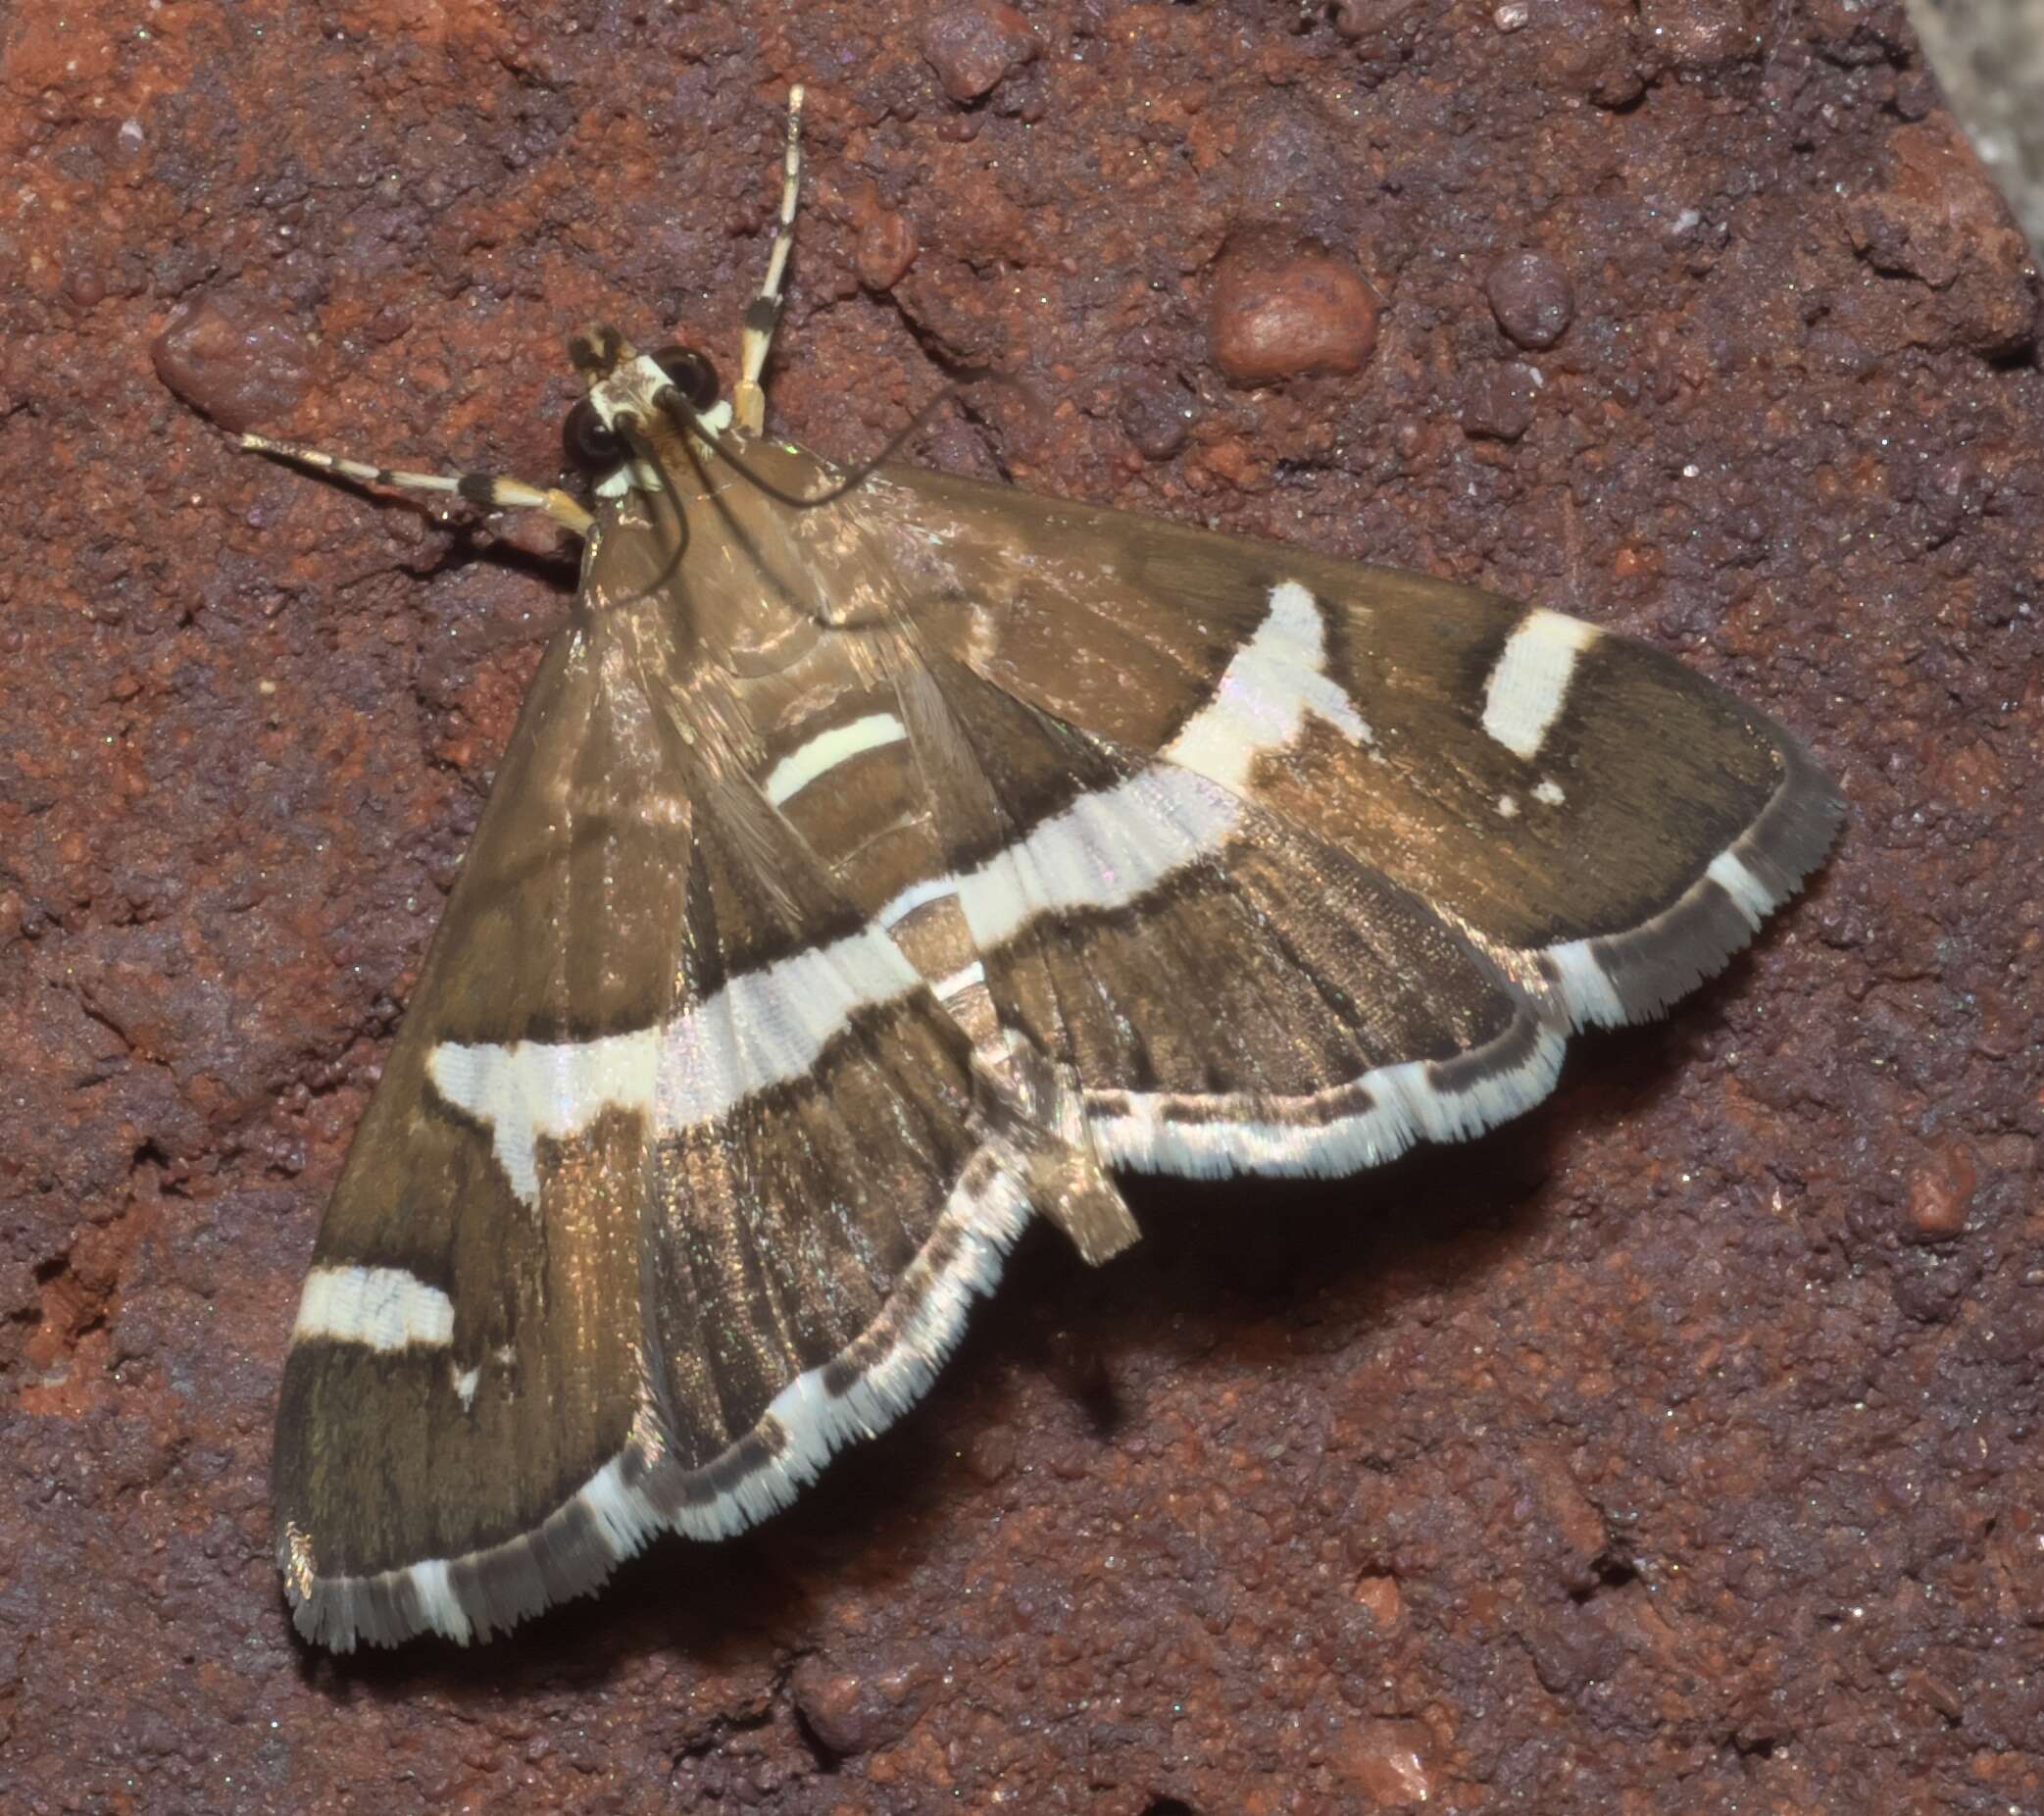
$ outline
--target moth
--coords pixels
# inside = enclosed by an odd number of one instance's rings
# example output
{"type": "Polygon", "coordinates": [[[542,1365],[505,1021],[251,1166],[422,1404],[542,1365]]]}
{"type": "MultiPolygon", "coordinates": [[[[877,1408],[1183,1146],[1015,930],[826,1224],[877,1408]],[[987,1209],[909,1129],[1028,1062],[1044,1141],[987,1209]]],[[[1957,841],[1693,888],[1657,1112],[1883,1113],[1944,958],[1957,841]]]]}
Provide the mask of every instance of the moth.
{"type": "Polygon", "coordinates": [[[1470,1137],[1547,1094],[1571,1031],[1653,1017],[1721,967],[1828,851],[1842,809],[1833,785],[1789,733],[1658,651],[1570,618],[1439,580],[894,465],[853,476],[764,433],[763,374],[793,236],[801,91],[791,95],[777,229],[728,404],[700,353],[642,354],[602,326],[571,343],[587,391],[567,422],[570,451],[596,475],[590,500],[502,478],[403,473],[249,436],[245,445],[362,481],[544,511],[584,540],[578,600],[537,672],[398,1036],[322,1225],[285,1363],[273,1467],[279,1564],[299,1631],[336,1651],[425,1633],[478,1640],[598,1584],[659,1532],[718,1539],[781,1508],[842,1445],[886,1428],[923,1393],[1023,1226],[1041,1216],[1097,1264],[1137,1238],[1116,1174],[1348,1176],[1424,1140],[1470,1137]]]}

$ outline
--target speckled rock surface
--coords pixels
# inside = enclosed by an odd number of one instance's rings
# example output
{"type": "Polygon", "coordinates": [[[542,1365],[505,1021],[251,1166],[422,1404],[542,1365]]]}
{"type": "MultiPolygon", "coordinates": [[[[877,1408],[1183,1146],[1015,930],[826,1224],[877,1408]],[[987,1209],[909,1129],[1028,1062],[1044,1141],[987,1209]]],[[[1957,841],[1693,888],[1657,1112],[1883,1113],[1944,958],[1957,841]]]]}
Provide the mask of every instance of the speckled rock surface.
{"type": "Polygon", "coordinates": [[[14,9],[0,38],[0,1807],[10,1811],[2033,1811],[2044,1805],[2044,1247],[2039,1044],[2044,1035],[2044,416],[2034,277],[1886,0],[1238,4],[661,7],[79,5],[14,9]],[[1098,1276],[1039,1232],[925,1408],[760,1534],[720,1550],[662,1543],[609,1590],[492,1647],[330,1661],[293,1642],[269,1562],[265,1475],[279,1356],[314,1228],[534,660],[573,578],[550,533],[441,520],[239,457],[192,406],[378,456],[552,474],[571,328],[594,313],[729,352],[761,260],[783,95],[808,82],[813,175],[772,406],[786,431],[844,457],[872,451],[964,361],[1021,376],[923,435],[929,463],[1482,580],[1656,639],[1805,731],[1853,804],[1835,865],[1752,955],[1664,1028],[1581,1042],[1552,1104],[1489,1141],[1333,1189],[1143,1190],[1146,1243],[1098,1276]],[[1238,388],[1211,363],[1213,288],[1226,247],[1276,232],[1367,280],[1380,315],[1361,368],[1238,388]]]}

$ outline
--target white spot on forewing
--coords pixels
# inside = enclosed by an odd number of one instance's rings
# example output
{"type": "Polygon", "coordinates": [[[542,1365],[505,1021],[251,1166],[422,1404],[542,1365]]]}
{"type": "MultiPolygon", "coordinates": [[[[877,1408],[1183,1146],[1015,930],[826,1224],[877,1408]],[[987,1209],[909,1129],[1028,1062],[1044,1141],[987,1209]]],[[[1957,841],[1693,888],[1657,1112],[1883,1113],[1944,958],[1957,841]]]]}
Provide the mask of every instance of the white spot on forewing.
{"type": "Polygon", "coordinates": [[[453,1386],[465,1412],[472,1409],[480,1379],[480,1367],[474,1367],[453,1375],[453,1386]]]}
{"type": "Polygon", "coordinates": [[[907,732],[900,719],[889,713],[873,713],[825,731],[813,738],[775,765],[761,784],[769,800],[777,806],[785,802],[837,765],[858,754],[904,740],[907,732]]]}
{"type": "Polygon", "coordinates": [[[1517,817],[1519,810],[1517,799],[1509,792],[1499,796],[1495,804],[1496,811],[1501,817],[1509,820],[1517,817]]]}
{"type": "Polygon", "coordinates": [[[1373,736],[1344,689],[1325,675],[1325,623],[1312,592],[1294,580],[1272,587],[1268,615],[1248,642],[1235,652],[1206,704],[1188,720],[1163,753],[1166,761],[1207,777],[1236,793],[1246,785],[1258,757],[1285,749],[1297,738],[1309,714],[1321,718],[1356,742],[1369,744],[1373,736]]]}
{"type": "Polygon", "coordinates": [[[1550,779],[1544,779],[1531,790],[1535,799],[1545,805],[1556,806],[1563,804],[1566,799],[1565,792],[1561,786],[1550,779]]]}
{"type": "Polygon", "coordinates": [[[1725,891],[1752,925],[1757,929],[1775,903],[1772,893],[1732,850],[1727,849],[1715,858],[1705,874],[1725,891]]]}
{"type": "Polygon", "coordinates": [[[309,1272],[303,1287],[292,1339],[321,1338],[355,1343],[378,1351],[396,1351],[410,1346],[446,1347],[452,1340],[454,1310],[450,1296],[403,1269],[352,1266],[317,1266],[309,1272]]]}
{"type": "Polygon", "coordinates": [[[1579,654],[1601,634],[1593,625],[1557,613],[1537,608],[1526,613],[1507,640],[1487,681],[1481,729],[1493,739],[1526,761],[1535,757],[1564,707],[1579,654]]]}
{"type": "Polygon", "coordinates": [[[584,1132],[606,1108],[650,1115],[655,1134],[675,1133],[717,1119],[755,1092],[802,1077],[857,1009],[894,1001],[920,987],[920,976],[885,934],[869,928],[824,947],[805,951],[738,978],[666,1026],[565,1044],[523,1040],[509,1045],[441,1043],[428,1059],[428,1076],[446,1100],[493,1130],[496,1155],[516,1192],[529,1205],[537,1202],[536,1141],[543,1136],[561,1140],[584,1132]]]}

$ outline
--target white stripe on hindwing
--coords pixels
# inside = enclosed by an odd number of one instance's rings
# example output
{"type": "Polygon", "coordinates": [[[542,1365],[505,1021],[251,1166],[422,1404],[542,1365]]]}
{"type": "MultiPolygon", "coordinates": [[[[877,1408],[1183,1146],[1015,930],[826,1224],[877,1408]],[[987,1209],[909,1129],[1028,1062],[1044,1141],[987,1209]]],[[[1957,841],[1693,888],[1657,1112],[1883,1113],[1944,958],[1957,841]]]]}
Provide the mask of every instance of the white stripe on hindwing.
{"type": "Polygon", "coordinates": [[[1085,794],[960,880],[960,897],[970,931],[981,951],[1003,944],[1041,914],[1122,907],[1152,890],[1174,873],[1221,848],[1241,818],[1242,802],[1219,784],[1190,771],[1156,765],[1108,788],[1085,794]]]}
{"type": "MultiPolygon", "coordinates": [[[[1345,1177],[1395,1158],[1422,1136],[1438,1141],[1466,1138],[1521,1112],[1547,1095],[1555,1082],[1566,1041],[1558,1028],[1542,1028],[1522,1058],[1456,1087],[1438,1085],[1434,1066],[1425,1061],[1390,1062],[1315,1097],[1290,1100],[1296,1111],[1313,1105],[1313,1115],[1283,1115],[1287,1100],[1239,1092],[1227,1097],[1164,1093],[1108,1093],[1114,1107],[1089,1107],[1088,1126],[1101,1158],[1120,1168],[1200,1179],[1235,1175],[1345,1177]],[[1354,1108],[1327,1115],[1328,1105],[1346,1098],[1354,1108]],[[1182,1116],[1188,1106],[1199,1109],[1196,1119],[1182,1116]]],[[[1500,1041],[1520,1038],[1516,1026],[1500,1041]]]]}
{"type": "MultiPolygon", "coordinates": [[[[740,976],[665,1025],[574,1042],[440,1043],[428,1057],[428,1075],[442,1098],[493,1130],[495,1155],[514,1188],[528,1205],[538,1201],[537,1139],[574,1137],[610,1108],[646,1115],[658,1135],[714,1122],[754,1093],[803,1077],[859,1009],[880,1007],[912,995],[925,983],[885,932],[919,907],[956,892],[979,950],[1000,946],[1038,915],[1128,907],[1181,869],[1221,850],[1246,812],[1240,794],[1259,759],[1292,745],[1310,718],[1321,718],[1354,742],[1369,743],[1371,731],[1325,671],[1325,625],[1312,593],[1295,581],[1272,587],[1268,615],[1156,763],[1107,788],[1085,793],[964,877],[930,878],[902,889],[862,932],[740,976]]],[[[774,769],[764,785],[771,798],[785,799],[853,752],[897,741],[902,724],[890,714],[873,714],[813,739],[774,769]]],[[[970,966],[935,985],[940,997],[976,982],[970,966]]]]}
{"type": "Polygon", "coordinates": [[[1537,754],[1564,708],[1579,655],[1601,634],[1596,627],[1558,613],[1536,608],[1526,613],[1508,638],[1488,677],[1481,724],[1486,735],[1528,762],[1537,754]]]}

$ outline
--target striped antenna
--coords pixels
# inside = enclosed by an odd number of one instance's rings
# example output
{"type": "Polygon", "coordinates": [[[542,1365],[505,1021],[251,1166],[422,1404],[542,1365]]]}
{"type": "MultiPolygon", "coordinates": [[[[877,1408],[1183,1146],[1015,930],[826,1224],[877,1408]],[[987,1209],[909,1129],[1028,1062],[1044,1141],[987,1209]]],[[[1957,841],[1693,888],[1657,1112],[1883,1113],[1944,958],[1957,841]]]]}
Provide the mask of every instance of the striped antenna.
{"type": "Polygon", "coordinates": [[[792,245],[800,177],[800,124],[805,88],[798,83],[790,89],[783,163],[783,184],[777,226],[762,289],[745,313],[740,375],[733,392],[733,424],[743,433],[756,436],[764,430],[765,400],[761,380],[782,303],[782,286],[792,245]]]}

